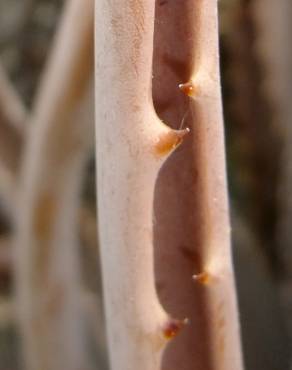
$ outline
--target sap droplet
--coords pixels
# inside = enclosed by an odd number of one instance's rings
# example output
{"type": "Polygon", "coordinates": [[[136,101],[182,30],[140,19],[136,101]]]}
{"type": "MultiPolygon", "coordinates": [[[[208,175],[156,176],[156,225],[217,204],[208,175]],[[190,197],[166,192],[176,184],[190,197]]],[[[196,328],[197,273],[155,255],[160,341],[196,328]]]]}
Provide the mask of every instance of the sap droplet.
{"type": "Polygon", "coordinates": [[[185,83],[179,84],[179,87],[181,91],[185,94],[190,97],[193,97],[197,95],[198,91],[198,90],[192,82],[189,82],[185,83]]]}
{"type": "Polygon", "coordinates": [[[205,285],[209,284],[211,280],[211,276],[208,272],[204,271],[204,272],[197,274],[193,275],[193,280],[202,284],[205,285]]]}
{"type": "Polygon", "coordinates": [[[189,128],[187,128],[183,130],[170,130],[159,137],[158,141],[155,146],[155,150],[156,154],[160,156],[164,156],[168,154],[182,143],[184,136],[190,132],[189,128]]]}
{"type": "Polygon", "coordinates": [[[164,326],[162,332],[163,330],[163,336],[167,339],[169,340],[175,337],[179,332],[182,328],[184,326],[190,321],[186,318],[187,319],[181,320],[170,319],[164,326]]]}

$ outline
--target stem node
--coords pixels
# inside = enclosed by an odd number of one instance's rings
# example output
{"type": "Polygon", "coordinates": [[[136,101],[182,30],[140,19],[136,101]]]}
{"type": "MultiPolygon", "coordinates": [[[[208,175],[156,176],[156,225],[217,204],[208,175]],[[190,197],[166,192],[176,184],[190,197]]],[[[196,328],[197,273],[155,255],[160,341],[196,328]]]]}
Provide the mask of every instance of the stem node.
{"type": "Polygon", "coordinates": [[[165,324],[162,329],[163,334],[164,338],[168,340],[172,339],[177,336],[177,335],[185,325],[187,325],[189,322],[188,318],[182,319],[184,320],[179,320],[170,318],[165,324]]]}
{"type": "Polygon", "coordinates": [[[182,130],[173,130],[171,129],[167,131],[160,135],[156,144],[155,145],[155,154],[160,157],[167,156],[181,144],[185,136],[190,132],[190,128],[186,128],[182,130]]]}
{"type": "Polygon", "coordinates": [[[179,89],[186,95],[192,98],[196,98],[200,93],[200,89],[198,85],[196,83],[196,85],[191,81],[188,82],[179,84],[179,89]]]}
{"type": "Polygon", "coordinates": [[[199,283],[203,285],[209,285],[212,279],[211,275],[206,271],[204,271],[198,274],[194,274],[192,278],[193,278],[194,281],[199,283]]]}

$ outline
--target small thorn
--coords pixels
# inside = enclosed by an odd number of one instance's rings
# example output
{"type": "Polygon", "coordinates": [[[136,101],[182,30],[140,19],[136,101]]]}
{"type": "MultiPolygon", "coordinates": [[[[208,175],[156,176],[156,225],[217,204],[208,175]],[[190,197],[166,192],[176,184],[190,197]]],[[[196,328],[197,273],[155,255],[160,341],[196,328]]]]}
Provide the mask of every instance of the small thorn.
{"type": "Polygon", "coordinates": [[[182,130],[170,130],[159,137],[158,141],[155,146],[155,150],[157,155],[161,156],[164,156],[168,154],[176,148],[182,143],[184,137],[190,132],[190,128],[186,128],[182,130]]]}
{"type": "Polygon", "coordinates": [[[193,280],[202,284],[205,285],[209,284],[211,279],[211,275],[207,272],[206,271],[198,274],[193,275],[193,280]]]}
{"type": "Polygon", "coordinates": [[[194,82],[189,82],[185,83],[179,84],[179,89],[185,94],[190,97],[194,97],[197,96],[198,92],[198,88],[192,83],[194,82]]]}
{"type": "Polygon", "coordinates": [[[189,323],[189,319],[187,318],[186,318],[182,320],[170,319],[169,320],[164,326],[162,330],[163,332],[163,336],[167,339],[169,340],[175,337],[183,327],[189,323]]]}

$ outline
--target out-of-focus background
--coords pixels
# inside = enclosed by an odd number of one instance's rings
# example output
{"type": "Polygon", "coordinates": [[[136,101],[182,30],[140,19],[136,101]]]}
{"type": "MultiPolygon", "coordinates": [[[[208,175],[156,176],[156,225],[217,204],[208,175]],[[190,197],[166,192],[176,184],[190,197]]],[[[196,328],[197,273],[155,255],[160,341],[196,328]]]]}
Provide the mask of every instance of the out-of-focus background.
{"type": "MultiPolygon", "coordinates": [[[[220,35],[222,82],[227,150],[227,162],[229,182],[234,256],[242,332],[245,365],[247,370],[292,370],[291,354],[292,318],[292,103],[292,32],[292,4],[287,0],[220,0],[219,4],[220,10],[220,35]]],[[[32,106],[39,79],[49,53],[52,40],[63,5],[63,0],[0,0],[0,62],[29,110],[32,106]]],[[[13,223],[9,215],[9,205],[5,196],[6,173],[0,168],[0,370],[11,370],[22,369],[19,360],[19,340],[13,305],[13,274],[12,251],[13,223]]],[[[101,292],[95,224],[95,201],[94,162],[93,157],[89,163],[80,220],[84,225],[80,228],[81,254],[84,262],[83,280],[87,290],[99,299],[101,292]]],[[[91,343],[95,357],[99,369],[106,369],[106,360],[102,316],[95,313],[92,318],[98,340],[91,343]]],[[[19,137],[19,157],[21,159],[22,141],[19,137]]],[[[19,159],[14,159],[17,168],[19,159]]]]}

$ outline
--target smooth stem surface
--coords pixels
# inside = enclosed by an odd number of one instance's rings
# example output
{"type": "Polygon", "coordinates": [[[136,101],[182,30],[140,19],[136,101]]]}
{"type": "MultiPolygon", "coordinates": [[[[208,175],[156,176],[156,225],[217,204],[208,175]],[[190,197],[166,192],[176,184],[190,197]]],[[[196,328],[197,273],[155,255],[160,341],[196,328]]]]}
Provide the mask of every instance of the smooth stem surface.
{"type": "Polygon", "coordinates": [[[112,370],[159,370],[162,350],[165,344],[169,325],[177,325],[169,321],[157,298],[155,287],[153,264],[153,199],[155,179],[164,157],[176,147],[186,132],[174,132],[160,122],[153,109],[151,94],[151,80],[154,18],[154,1],[119,0],[113,1],[96,1],[96,111],[98,190],[99,231],[102,260],[105,303],[111,366],[112,370]]]}
{"type": "Polygon", "coordinates": [[[160,173],[155,191],[155,269],[159,296],[164,306],[170,314],[176,317],[189,317],[189,324],[168,348],[163,359],[163,369],[233,370],[242,368],[237,312],[232,264],[230,253],[230,230],[228,212],[222,115],[219,72],[217,10],[217,1],[202,0],[198,1],[190,0],[183,3],[156,1],[156,16],[153,93],[155,107],[160,117],[170,123],[173,128],[190,126],[191,132],[185,143],[167,162],[160,173]],[[181,93],[177,86],[182,83],[187,83],[181,87],[181,93]]]}

